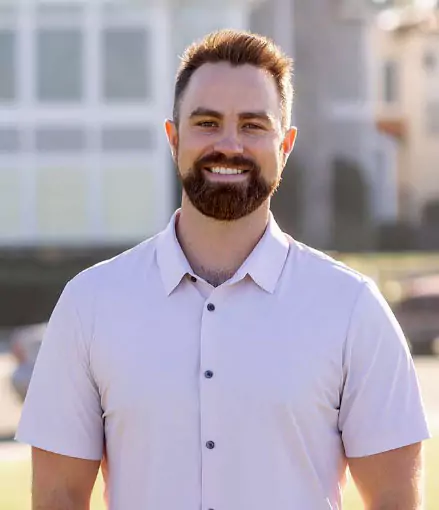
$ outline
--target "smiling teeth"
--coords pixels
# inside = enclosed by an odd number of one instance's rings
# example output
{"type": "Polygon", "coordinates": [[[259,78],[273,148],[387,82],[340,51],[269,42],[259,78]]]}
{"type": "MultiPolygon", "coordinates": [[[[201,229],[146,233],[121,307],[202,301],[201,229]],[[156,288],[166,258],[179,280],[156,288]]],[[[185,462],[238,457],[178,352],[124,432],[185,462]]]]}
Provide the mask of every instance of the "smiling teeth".
{"type": "Polygon", "coordinates": [[[230,168],[216,167],[210,169],[212,173],[226,175],[233,175],[242,174],[243,172],[243,170],[234,169],[230,168]]]}

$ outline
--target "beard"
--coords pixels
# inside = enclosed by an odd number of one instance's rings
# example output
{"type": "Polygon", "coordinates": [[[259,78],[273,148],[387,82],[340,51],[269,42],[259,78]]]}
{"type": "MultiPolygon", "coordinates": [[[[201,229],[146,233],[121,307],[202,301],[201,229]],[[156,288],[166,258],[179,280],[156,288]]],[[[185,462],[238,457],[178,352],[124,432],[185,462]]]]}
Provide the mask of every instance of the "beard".
{"type": "Polygon", "coordinates": [[[193,167],[184,177],[178,172],[184,190],[193,206],[203,215],[221,221],[235,221],[252,213],[274,194],[280,184],[280,177],[273,182],[268,182],[262,175],[260,167],[250,159],[240,156],[228,158],[220,152],[215,152],[196,161],[193,167]],[[248,177],[242,182],[233,183],[229,182],[210,182],[204,174],[206,166],[232,167],[246,170],[248,177]]]}

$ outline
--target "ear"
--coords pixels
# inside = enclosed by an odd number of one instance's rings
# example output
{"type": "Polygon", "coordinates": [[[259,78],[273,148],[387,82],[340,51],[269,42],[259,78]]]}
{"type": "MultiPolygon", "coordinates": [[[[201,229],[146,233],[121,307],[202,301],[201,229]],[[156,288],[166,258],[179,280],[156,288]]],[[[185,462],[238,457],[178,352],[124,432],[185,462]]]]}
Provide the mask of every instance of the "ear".
{"type": "Polygon", "coordinates": [[[167,119],[165,122],[165,129],[168,141],[171,151],[174,162],[177,163],[178,141],[178,130],[173,120],[167,119]]]}
{"type": "Polygon", "coordinates": [[[282,148],[284,156],[284,163],[285,165],[287,161],[289,156],[293,150],[297,136],[297,129],[296,127],[292,127],[286,133],[282,143],[282,148]]]}

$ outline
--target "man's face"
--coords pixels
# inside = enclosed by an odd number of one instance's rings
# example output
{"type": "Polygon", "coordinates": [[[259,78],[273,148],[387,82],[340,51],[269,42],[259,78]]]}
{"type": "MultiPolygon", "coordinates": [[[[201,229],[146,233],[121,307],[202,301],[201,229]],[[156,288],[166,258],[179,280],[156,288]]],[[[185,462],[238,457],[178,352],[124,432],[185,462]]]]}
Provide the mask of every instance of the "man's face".
{"type": "Polygon", "coordinates": [[[194,73],[181,101],[179,127],[168,121],[166,127],[168,136],[185,193],[196,209],[206,216],[222,221],[231,221],[239,219],[253,212],[269,199],[278,186],[287,157],[293,147],[296,132],[293,128],[284,136],[282,129],[282,116],[280,97],[273,77],[261,69],[248,65],[233,67],[229,63],[204,64],[194,73]]]}

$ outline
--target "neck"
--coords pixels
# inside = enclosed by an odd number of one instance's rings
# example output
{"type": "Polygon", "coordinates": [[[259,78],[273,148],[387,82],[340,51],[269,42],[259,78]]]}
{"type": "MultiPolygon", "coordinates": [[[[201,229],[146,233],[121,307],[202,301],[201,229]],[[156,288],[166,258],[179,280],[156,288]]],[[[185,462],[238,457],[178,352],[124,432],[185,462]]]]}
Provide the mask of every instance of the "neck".
{"type": "Polygon", "coordinates": [[[177,237],[184,253],[189,263],[196,274],[216,287],[233,276],[255,247],[263,235],[267,225],[269,216],[269,201],[263,204],[260,208],[244,218],[230,222],[222,222],[205,216],[192,206],[187,197],[183,195],[182,205],[176,228],[177,237]]]}

